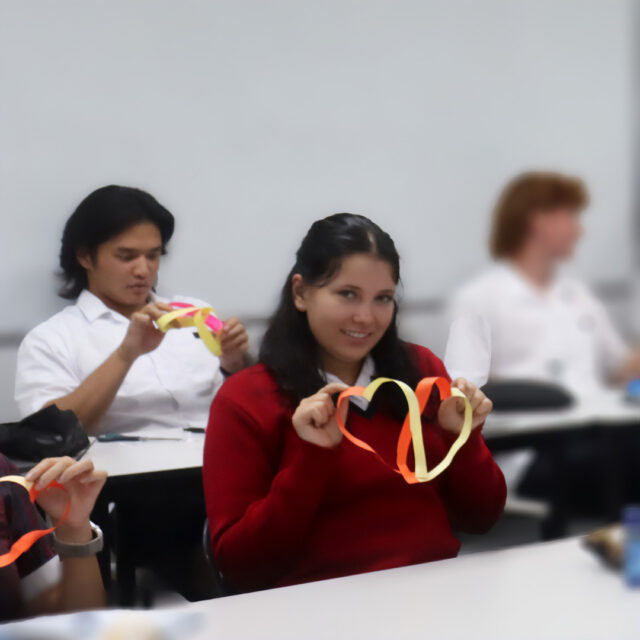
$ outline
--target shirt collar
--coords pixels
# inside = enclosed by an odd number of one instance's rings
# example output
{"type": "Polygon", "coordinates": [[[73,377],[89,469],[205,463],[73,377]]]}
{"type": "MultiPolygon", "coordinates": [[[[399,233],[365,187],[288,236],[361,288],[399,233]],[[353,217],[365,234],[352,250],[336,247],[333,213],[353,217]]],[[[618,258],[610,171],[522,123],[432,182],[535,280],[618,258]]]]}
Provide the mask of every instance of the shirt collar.
{"type": "MultiPolygon", "coordinates": [[[[83,314],[89,323],[93,323],[97,318],[109,315],[114,318],[128,320],[119,313],[106,306],[102,300],[85,288],[78,297],[76,304],[83,314]]],[[[157,301],[158,297],[151,291],[149,301],[157,301]]]]}
{"type": "Polygon", "coordinates": [[[506,261],[504,261],[498,264],[498,269],[502,271],[506,276],[505,285],[511,288],[512,293],[522,297],[522,299],[533,299],[537,301],[548,301],[556,297],[563,287],[563,280],[558,273],[555,274],[547,290],[543,292],[536,288],[519,270],[516,266],[506,261]]]}
{"type": "MultiPolygon", "coordinates": [[[[371,355],[368,355],[364,361],[357,379],[354,385],[365,387],[370,383],[375,373],[375,364],[371,355]]],[[[327,383],[332,383],[337,382],[347,384],[335,375],[324,371],[321,372],[327,383]]]]}
{"type": "Polygon", "coordinates": [[[112,310],[107,307],[99,298],[88,290],[84,289],[81,293],[76,302],[76,304],[90,324],[92,323],[98,318],[104,315],[111,314],[112,310]]]}

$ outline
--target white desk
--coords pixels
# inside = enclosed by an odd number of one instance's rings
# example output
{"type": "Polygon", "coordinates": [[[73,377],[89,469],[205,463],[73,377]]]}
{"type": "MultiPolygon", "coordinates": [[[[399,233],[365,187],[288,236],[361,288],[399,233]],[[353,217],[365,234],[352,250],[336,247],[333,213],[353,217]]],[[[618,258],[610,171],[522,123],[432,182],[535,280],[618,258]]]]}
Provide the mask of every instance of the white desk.
{"type": "Polygon", "coordinates": [[[623,391],[615,389],[604,389],[596,395],[584,398],[578,399],[574,405],[566,409],[547,411],[507,412],[493,413],[489,416],[483,429],[484,435],[488,437],[506,436],[527,433],[551,431],[560,428],[573,428],[577,429],[596,423],[605,424],[612,427],[627,425],[633,423],[640,423],[640,406],[625,402],[623,391]]]}
{"type": "MultiPolygon", "coordinates": [[[[83,457],[91,459],[97,469],[106,470],[108,474],[107,482],[98,499],[91,518],[102,527],[105,534],[106,550],[98,557],[106,586],[112,583],[110,556],[110,550],[115,551],[118,595],[122,604],[127,605],[133,602],[135,586],[135,559],[131,553],[129,539],[132,535],[127,514],[131,515],[150,493],[162,495],[166,487],[186,486],[191,490],[202,487],[200,475],[203,460],[204,434],[185,432],[175,429],[148,427],[128,435],[146,436],[179,437],[179,440],[157,440],[100,442],[95,439],[83,457]],[[116,506],[116,529],[115,536],[109,534],[111,518],[109,512],[111,502],[116,506]]],[[[168,510],[166,518],[172,518],[172,511],[168,510]]]]}
{"type": "MultiPolygon", "coordinates": [[[[628,591],[619,575],[610,572],[580,546],[576,539],[466,556],[445,561],[191,604],[171,610],[130,613],[111,611],[95,615],[93,632],[84,634],[83,639],[103,638],[105,630],[127,615],[138,615],[141,621],[166,632],[166,639],[194,640],[267,638],[280,640],[293,639],[363,638],[370,639],[427,638],[477,640],[561,639],[566,640],[638,639],[640,635],[640,591],[628,591]]],[[[37,637],[42,639],[74,637],[61,634],[63,630],[77,629],[77,614],[24,622],[0,628],[0,636],[20,640],[37,637]]]]}
{"type": "MultiPolygon", "coordinates": [[[[170,430],[183,439],[178,441],[174,440],[156,440],[133,442],[94,442],[83,456],[92,460],[97,469],[106,470],[111,478],[202,467],[203,458],[204,434],[184,432],[184,436],[177,430],[170,430]]],[[[131,435],[149,435],[153,432],[141,432],[131,435]]]]}

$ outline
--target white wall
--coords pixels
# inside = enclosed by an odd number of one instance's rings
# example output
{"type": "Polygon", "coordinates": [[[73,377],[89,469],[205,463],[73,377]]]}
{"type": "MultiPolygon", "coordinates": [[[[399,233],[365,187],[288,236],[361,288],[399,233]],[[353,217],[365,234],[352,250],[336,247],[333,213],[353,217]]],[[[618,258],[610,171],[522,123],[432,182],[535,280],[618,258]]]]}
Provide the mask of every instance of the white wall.
{"type": "MultiPolygon", "coordinates": [[[[584,175],[594,195],[576,268],[590,281],[629,278],[632,267],[632,201],[634,0],[259,0],[2,0],[0,8],[0,120],[3,129],[0,150],[0,265],[2,269],[0,331],[21,334],[61,306],[53,287],[62,224],[81,198],[96,187],[115,182],[147,188],[177,215],[177,232],[161,273],[160,292],[189,294],[209,299],[221,314],[263,316],[270,311],[301,236],[314,218],[342,210],[368,214],[392,233],[402,254],[406,300],[441,296],[485,263],[488,212],[499,188],[514,172],[533,167],[554,167],[584,175]]],[[[447,331],[418,313],[404,320],[411,336],[439,348],[447,331]]],[[[0,360],[0,401],[12,385],[12,346],[0,360]]]]}
{"type": "Polygon", "coordinates": [[[578,266],[588,277],[606,279],[626,275],[631,267],[632,0],[324,0],[320,2],[297,0],[125,0],[93,1],[3,0],[0,27],[1,120],[4,124],[1,153],[0,206],[4,220],[0,259],[9,276],[3,283],[3,297],[20,301],[0,316],[0,330],[19,331],[46,317],[60,305],[52,289],[62,224],[79,200],[93,188],[113,182],[146,187],[175,212],[179,222],[172,250],[160,277],[165,293],[188,293],[209,299],[222,314],[265,314],[271,307],[302,234],[314,218],[343,209],[371,215],[393,234],[402,253],[407,299],[417,299],[443,293],[485,260],[486,215],[501,183],[516,171],[534,166],[551,166],[578,172],[590,182],[594,198],[578,266]]]}

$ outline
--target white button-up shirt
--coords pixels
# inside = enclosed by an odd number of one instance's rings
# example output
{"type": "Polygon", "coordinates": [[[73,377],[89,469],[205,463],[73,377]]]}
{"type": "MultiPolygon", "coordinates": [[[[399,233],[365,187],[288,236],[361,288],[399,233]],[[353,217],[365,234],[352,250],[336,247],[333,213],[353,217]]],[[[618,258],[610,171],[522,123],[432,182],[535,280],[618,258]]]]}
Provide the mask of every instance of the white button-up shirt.
{"type": "Polygon", "coordinates": [[[592,392],[601,386],[609,375],[622,365],[630,352],[613,326],[606,310],[584,284],[564,276],[557,277],[546,292],[539,291],[509,264],[499,263],[463,288],[454,298],[451,307],[451,327],[445,355],[445,365],[453,379],[461,375],[480,387],[489,379],[533,379],[558,383],[577,395],[592,392]]]}
{"type": "MultiPolygon", "coordinates": [[[[218,358],[211,354],[199,338],[194,327],[168,331],[161,343],[154,351],[138,357],[129,370],[110,407],[97,426],[97,432],[129,431],[148,426],[184,427],[191,426],[206,426],[211,402],[223,379],[218,358]]],[[[128,330],[130,320],[108,307],[97,297],[85,289],[75,304],[67,307],[28,333],[18,350],[15,389],[15,396],[21,415],[27,415],[41,409],[46,403],[71,393],[117,349],[128,330]]],[[[207,306],[201,301],[183,297],[173,299],[199,306],[207,306]]]]}
{"type": "MultiPolygon", "coordinates": [[[[577,396],[586,395],[601,388],[609,374],[622,365],[629,351],[612,324],[606,310],[583,283],[559,275],[545,293],[538,290],[514,267],[506,263],[498,263],[464,287],[455,295],[450,308],[451,327],[444,362],[452,378],[464,377],[480,387],[489,379],[525,379],[553,382],[561,385],[577,396]]],[[[515,489],[533,456],[532,450],[499,454],[494,457],[502,469],[510,490],[515,489]]]]}

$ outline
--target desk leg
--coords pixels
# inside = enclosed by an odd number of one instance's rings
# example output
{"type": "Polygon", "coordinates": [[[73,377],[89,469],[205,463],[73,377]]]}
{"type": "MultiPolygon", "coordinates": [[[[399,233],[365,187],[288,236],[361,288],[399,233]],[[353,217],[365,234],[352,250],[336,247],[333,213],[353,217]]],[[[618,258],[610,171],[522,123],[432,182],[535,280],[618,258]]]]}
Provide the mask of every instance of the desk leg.
{"type": "Polygon", "coordinates": [[[605,486],[605,503],[604,507],[605,517],[612,522],[616,522],[620,520],[622,507],[625,499],[625,472],[628,462],[628,454],[632,449],[628,431],[603,429],[600,440],[603,461],[606,472],[604,480],[605,486]]]}
{"type": "Polygon", "coordinates": [[[116,558],[117,604],[121,606],[133,606],[135,603],[136,583],[135,578],[135,567],[132,554],[128,542],[126,507],[121,504],[116,506],[116,541],[115,550],[116,558]]]}
{"type": "Polygon", "coordinates": [[[550,540],[560,538],[566,535],[568,518],[567,509],[568,481],[566,465],[566,453],[569,442],[568,438],[564,437],[551,444],[547,450],[551,460],[553,484],[554,489],[550,498],[551,506],[550,515],[541,523],[541,536],[543,540],[550,540]]]}
{"type": "Polygon", "coordinates": [[[112,540],[108,509],[109,503],[108,498],[104,492],[99,495],[90,518],[103,530],[104,544],[103,550],[97,556],[99,566],[105,590],[109,592],[112,583],[110,555],[112,540]]]}

